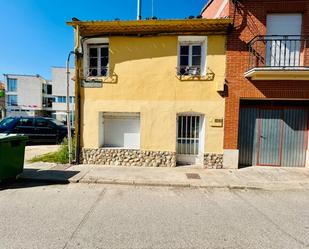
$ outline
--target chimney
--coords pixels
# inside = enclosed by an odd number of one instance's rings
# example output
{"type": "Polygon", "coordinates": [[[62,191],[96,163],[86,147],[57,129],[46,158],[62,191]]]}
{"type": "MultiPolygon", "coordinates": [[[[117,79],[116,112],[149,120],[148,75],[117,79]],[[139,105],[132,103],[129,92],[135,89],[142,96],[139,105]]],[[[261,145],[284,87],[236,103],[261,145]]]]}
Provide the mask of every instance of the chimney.
{"type": "Polygon", "coordinates": [[[142,0],[137,0],[137,20],[141,20],[142,18],[141,14],[142,4],[142,0]]]}

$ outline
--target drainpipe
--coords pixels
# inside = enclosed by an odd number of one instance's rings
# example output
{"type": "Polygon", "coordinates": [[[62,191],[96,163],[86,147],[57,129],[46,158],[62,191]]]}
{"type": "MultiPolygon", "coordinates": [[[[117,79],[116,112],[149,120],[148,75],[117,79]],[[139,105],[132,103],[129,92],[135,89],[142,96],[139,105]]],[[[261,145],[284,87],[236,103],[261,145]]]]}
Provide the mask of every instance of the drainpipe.
{"type": "Polygon", "coordinates": [[[79,54],[80,40],[79,26],[77,25],[75,29],[75,45],[74,49],[75,59],[74,65],[75,63],[75,146],[76,164],[80,164],[80,121],[81,117],[80,104],[80,71],[79,73],[80,67],[80,58],[79,54]]]}
{"type": "Polygon", "coordinates": [[[66,104],[67,120],[67,124],[68,142],[69,160],[69,165],[71,165],[72,161],[72,140],[71,129],[70,104],[70,87],[69,83],[70,77],[70,58],[73,53],[74,55],[74,51],[71,51],[68,55],[67,61],[66,64],[66,73],[67,77],[66,80],[67,80],[66,84],[67,88],[66,99],[66,104]]]}

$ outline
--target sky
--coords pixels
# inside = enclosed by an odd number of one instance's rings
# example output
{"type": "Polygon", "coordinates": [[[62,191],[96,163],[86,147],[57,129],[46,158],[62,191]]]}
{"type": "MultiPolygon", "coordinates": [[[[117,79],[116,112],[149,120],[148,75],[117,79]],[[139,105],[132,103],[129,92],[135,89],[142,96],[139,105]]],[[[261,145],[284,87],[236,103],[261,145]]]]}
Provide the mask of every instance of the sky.
{"type": "MultiPolygon", "coordinates": [[[[25,74],[39,74],[50,80],[51,76],[51,66],[65,66],[68,53],[73,47],[73,28],[66,25],[66,21],[70,21],[72,17],[76,17],[81,20],[112,20],[116,18],[123,20],[129,20],[136,19],[137,0],[0,0],[0,81],[4,73],[25,74]]],[[[207,0],[143,0],[142,17],[144,18],[152,16],[152,1],[153,1],[153,15],[159,18],[185,18],[191,15],[198,15],[205,4],[207,0]]]]}

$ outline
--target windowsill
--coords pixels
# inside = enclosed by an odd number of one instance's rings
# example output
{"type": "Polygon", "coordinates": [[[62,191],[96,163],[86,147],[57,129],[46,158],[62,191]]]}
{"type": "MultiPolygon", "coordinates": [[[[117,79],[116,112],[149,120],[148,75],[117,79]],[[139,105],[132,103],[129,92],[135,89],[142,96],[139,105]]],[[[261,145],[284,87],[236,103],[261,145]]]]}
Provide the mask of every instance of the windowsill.
{"type": "Polygon", "coordinates": [[[210,81],[214,80],[214,76],[213,74],[199,75],[181,75],[177,74],[176,77],[181,81],[210,81]]]}
{"type": "Polygon", "coordinates": [[[97,84],[104,83],[117,83],[118,78],[116,74],[114,73],[112,74],[110,74],[106,76],[92,76],[90,77],[84,76],[84,82],[89,83],[99,83],[97,84]]]}

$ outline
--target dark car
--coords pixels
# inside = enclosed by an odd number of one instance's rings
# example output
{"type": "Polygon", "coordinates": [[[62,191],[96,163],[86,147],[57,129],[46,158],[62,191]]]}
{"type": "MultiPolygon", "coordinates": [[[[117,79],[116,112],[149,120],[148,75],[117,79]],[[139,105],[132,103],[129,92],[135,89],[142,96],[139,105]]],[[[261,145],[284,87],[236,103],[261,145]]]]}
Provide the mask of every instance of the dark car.
{"type": "MultiPolygon", "coordinates": [[[[29,137],[28,144],[56,144],[61,142],[67,135],[67,128],[64,124],[57,120],[49,118],[39,117],[10,117],[3,119],[0,123],[0,133],[13,134],[23,134],[29,137]]],[[[72,128],[72,134],[75,132],[72,128]]]]}

